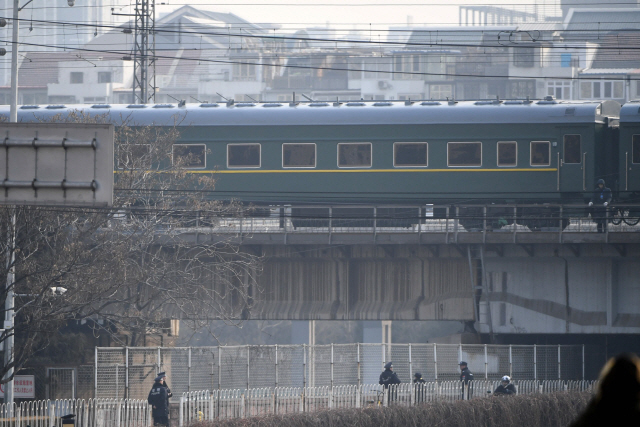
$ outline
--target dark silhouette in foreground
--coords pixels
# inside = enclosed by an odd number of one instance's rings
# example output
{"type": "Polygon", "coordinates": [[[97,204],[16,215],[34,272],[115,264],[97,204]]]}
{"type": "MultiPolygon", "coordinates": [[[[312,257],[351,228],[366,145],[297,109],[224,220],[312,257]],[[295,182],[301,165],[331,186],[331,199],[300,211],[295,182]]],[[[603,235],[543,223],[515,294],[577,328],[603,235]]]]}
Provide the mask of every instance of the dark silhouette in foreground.
{"type": "Polygon", "coordinates": [[[583,427],[613,425],[637,425],[640,419],[640,358],[633,354],[623,354],[609,360],[602,370],[596,395],[591,401],[583,413],[572,423],[570,427],[583,427]]]}

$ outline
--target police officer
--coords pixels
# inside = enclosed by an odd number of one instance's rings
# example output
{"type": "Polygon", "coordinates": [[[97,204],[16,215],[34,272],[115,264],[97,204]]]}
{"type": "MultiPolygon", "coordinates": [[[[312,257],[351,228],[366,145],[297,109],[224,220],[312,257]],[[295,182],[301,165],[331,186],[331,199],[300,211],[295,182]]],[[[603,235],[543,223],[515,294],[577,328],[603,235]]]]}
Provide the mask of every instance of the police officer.
{"type": "Polygon", "coordinates": [[[425,390],[423,384],[427,382],[422,378],[422,374],[418,372],[417,371],[414,375],[413,381],[416,400],[415,398],[416,403],[423,402],[425,399],[425,390]]]}
{"type": "Polygon", "coordinates": [[[517,392],[515,386],[511,383],[510,378],[511,377],[504,375],[501,380],[501,384],[498,386],[494,392],[495,395],[515,395],[517,392]]]}
{"type": "Polygon", "coordinates": [[[607,207],[611,201],[612,197],[612,193],[610,189],[606,187],[604,179],[598,179],[596,188],[595,188],[591,199],[589,203],[589,207],[596,205],[592,213],[592,216],[597,224],[597,233],[604,233],[607,227],[606,210],[607,207]]]}
{"type": "Polygon", "coordinates": [[[461,371],[460,378],[462,389],[462,399],[465,400],[465,389],[468,389],[468,393],[466,396],[467,399],[471,399],[473,390],[473,374],[469,369],[466,361],[460,361],[459,366],[461,371]]]}
{"type": "MultiPolygon", "coordinates": [[[[390,385],[400,384],[401,382],[399,378],[395,372],[393,372],[393,367],[392,362],[389,362],[384,365],[384,370],[381,374],[379,378],[379,384],[384,386],[385,390],[389,388],[390,385]]],[[[389,395],[389,402],[396,399],[397,392],[393,387],[389,395]]]]}
{"type": "Polygon", "coordinates": [[[154,425],[158,426],[159,425],[170,427],[169,418],[169,399],[172,395],[166,383],[166,376],[165,372],[160,372],[156,378],[153,386],[148,396],[148,402],[152,407],[152,414],[154,421],[154,425]]]}
{"type": "Polygon", "coordinates": [[[386,389],[389,385],[400,384],[401,382],[395,372],[393,372],[393,367],[392,362],[389,362],[384,365],[384,371],[380,375],[379,380],[379,384],[384,386],[386,389]]]}

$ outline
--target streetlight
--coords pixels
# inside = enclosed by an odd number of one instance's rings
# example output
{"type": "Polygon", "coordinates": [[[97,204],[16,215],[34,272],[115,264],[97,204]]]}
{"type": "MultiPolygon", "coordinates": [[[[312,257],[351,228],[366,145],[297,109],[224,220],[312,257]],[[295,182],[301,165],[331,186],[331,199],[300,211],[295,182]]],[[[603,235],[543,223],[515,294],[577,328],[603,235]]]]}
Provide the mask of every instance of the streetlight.
{"type": "MultiPolygon", "coordinates": [[[[5,315],[4,328],[12,331],[10,335],[5,340],[5,367],[13,362],[15,325],[14,324],[14,312],[15,296],[13,291],[15,255],[13,251],[10,251],[11,245],[15,240],[16,215],[14,210],[12,217],[12,230],[13,235],[8,235],[8,241],[7,266],[9,267],[6,280],[7,294],[5,302],[5,315]]],[[[18,51],[19,29],[19,12],[34,0],[28,0],[21,8],[19,5],[19,0],[14,0],[13,4],[12,35],[11,77],[10,118],[10,123],[17,123],[18,76],[18,51]]],[[[9,405],[11,409],[14,401],[14,385],[13,378],[5,384],[5,392],[4,403],[9,405]]],[[[14,370],[11,367],[6,373],[5,378],[12,378],[14,370]]],[[[6,26],[6,20],[2,19],[0,22],[0,27],[6,26]]],[[[68,5],[73,7],[75,0],[67,0],[68,5]]],[[[5,49],[4,53],[0,51],[0,56],[6,53],[5,49]]]]}

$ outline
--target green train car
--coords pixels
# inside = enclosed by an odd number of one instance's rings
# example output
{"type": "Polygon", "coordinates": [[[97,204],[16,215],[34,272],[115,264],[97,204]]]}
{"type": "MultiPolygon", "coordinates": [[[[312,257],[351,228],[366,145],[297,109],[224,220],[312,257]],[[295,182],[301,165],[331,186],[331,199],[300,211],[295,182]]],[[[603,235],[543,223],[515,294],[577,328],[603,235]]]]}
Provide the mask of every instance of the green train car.
{"type": "MultiPolygon", "coordinates": [[[[521,204],[582,203],[589,198],[597,179],[604,178],[621,201],[636,201],[640,190],[640,121],[636,102],[621,107],[615,102],[566,102],[548,98],[543,100],[443,101],[404,102],[368,101],[286,103],[243,103],[65,106],[21,106],[18,120],[45,119],[64,112],[81,109],[90,114],[108,114],[117,126],[125,116],[134,125],[170,126],[179,122],[180,137],[174,148],[174,155],[190,154],[190,173],[211,174],[217,179],[214,197],[271,206],[384,204],[388,205],[517,203],[521,204]]],[[[0,115],[8,115],[8,107],[0,107],[0,115]]]]}

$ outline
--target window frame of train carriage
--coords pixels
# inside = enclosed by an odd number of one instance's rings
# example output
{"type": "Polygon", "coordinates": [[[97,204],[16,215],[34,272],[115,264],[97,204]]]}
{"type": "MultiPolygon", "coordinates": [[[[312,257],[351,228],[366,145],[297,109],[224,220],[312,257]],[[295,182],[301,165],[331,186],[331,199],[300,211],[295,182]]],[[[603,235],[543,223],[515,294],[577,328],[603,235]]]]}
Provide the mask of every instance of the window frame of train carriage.
{"type": "Polygon", "coordinates": [[[337,164],[338,168],[345,169],[371,168],[373,163],[372,142],[349,142],[345,143],[337,143],[337,164]],[[369,165],[342,165],[341,162],[341,150],[340,152],[342,146],[354,146],[357,145],[367,145],[369,148],[369,165]]]}
{"type": "Polygon", "coordinates": [[[633,164],[640,164],[640,134],[634,134],[633,136],[632,134],[631,151],[632,151],[631,162],[633,164]]]}
{"type": "MultiPolygon", "coordinates": [[[[198,148],[202,150],[201,154],[202,158],[201,166],[199,165],[194,165],[193,163],[181,165],[184,169],[206,169],[206,144],[174,144],[172,147],[172,165],[176,166],[176,148],[185,148],[189,150],[198,148]]],[[[196,154],[196,158],[200,161],[200,154],[196,154]]],[[[192,153],[188,153],[187,155],[183,157],[191,156],[192,153]]],[[[179,154],[178,157],[181,157],[179,154]]]]}
{"type": "MultiPolygon", "coordinates": [[[[394,167],[399,168],[413,168],[417,167],[424,168],[428,167],[429,154],[428,153],[428,142],[394,142],[393,147],[393,163],[394,167]],[[419,163],[415,162],[413,163],[408,163],[398,164],[398,149],[403,146],[424,146],[424,154],[425,156],[424,163],[419,163]]],[[[403,158],[403,155],[399,156],[403,158]]],[[[411,158],[411,155],[407,156],[411,158]]]]}
{"type": "Polygon", "coordinates": [[[549,141],[531,141],[530,144],[530,166],[533,167],[549,167],[551,164],[551,142],[549,141]],[[547,146],[547,162],[545,163],[538,163],[534,164],[533,159],[534,152],[533,148],[534,144],[546,144],[547,146]]]}
{"type": "Polygon", "coordinates": [[[151,166],[150,157],[147,162],[141,167],[129,167],[126,165],[122,165],[121,157],[122,151],[121,151],[123,146],[136,147],[146,147],[146,153],[143,153],[142,156],[135,154],[137,155],[131,156],[137,159],[145,155],[149,156],[151,153],[151,144],[139,144],[136,143],[132,144],[122,144],[118,145],[117,156],[116,158],[117,162],[117,170],[124,170],[126,169],[131,170],[142,170],[149,169],[151,166]]]}
{"type": "Polygon", "coordinates": [[[581,138],[581,134],[564,134],[563,137],[563,153],[562,164],[582,164],[581,138]],[[567,147],[568,145],[568,137],[577,137],[577,152],[573,152],[569,157],[572,161],[567,161],[568,155],[567,147]],[[577,159],[577,161],[574,160],[577,159]]]}
{"type": "Polygon", "coordinates": [[[454,142],[447,142],[447,167],[453,167],[470,168],[474,167],[477,168],[482,167],[483,158],[482,147],[482,141],[472,141],[462,142],[456,141],[454,142]],[[477,145],[479,145],[480,149],[479,151],[480,153],[479,163],[469,164],[451,164],[451,149],[454,144],[477,145]]]}
{"type": "Polygon", "coordinates": [[[496,165],[499,167],[516,167],[518,162],[518,146],[517,141],[497,141],[496,158],[496,165]],[[505,162],[501,161],[501,146],[511,146],[515,147],[515,151],[513,156],[514,162],[505,162]]]}
{"type": "Polygon", "coordinates": [[[228,143],[227,146],[227,169],[256,169],[261,168],[261,143],[228,143]],[[232,165],[230,162],[231,158],[230,157],[230,152],[231,148],[241,147],[242,146],[258,146],[258,165],[253,164],[241,165],[232,165]]]}
{"type": "Polygon", "coordinates": [[[317,167],[317,143],[282,143],[282,169],[312,169],[317,167]],[[305,165],[303,164],[293,165],[289,164],[289,165],[285,164],[287,157],[285,153],[285,147],[294,147],[309,146],[313,146],[313,155],[312,159],[314,164],[309,164],[305,165]]]}

